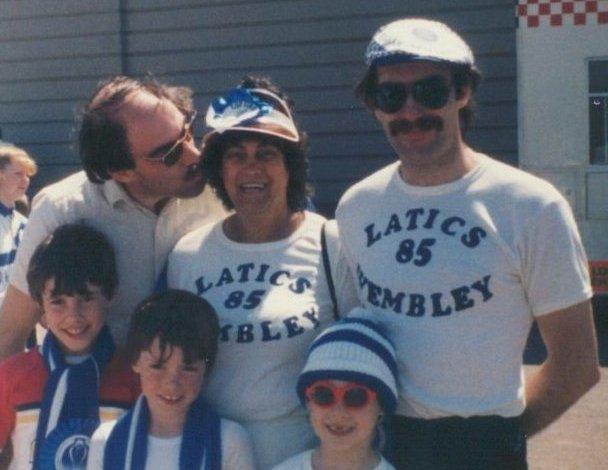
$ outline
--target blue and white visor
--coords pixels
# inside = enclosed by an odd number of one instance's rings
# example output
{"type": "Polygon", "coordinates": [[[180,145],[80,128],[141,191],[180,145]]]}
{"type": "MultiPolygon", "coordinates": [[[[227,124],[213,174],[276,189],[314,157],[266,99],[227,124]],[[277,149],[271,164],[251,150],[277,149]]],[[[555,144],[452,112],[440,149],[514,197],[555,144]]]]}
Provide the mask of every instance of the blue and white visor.
{"type": "Polygon", "coordinates": [[[274,136],[294,142],[298,142],[300,137],[288,105],[283,99],[268,90],[256,88],[257,89],[235,88],[224,95],[214,99],[208,109],[206,115],[206,125],[210,131],[205,138],[206,143],[215,135],[230,131],[240,131],[255,132],[274,136]]]}
{"type": "Polygon", "coordinates": [[[365,59],[368,66],[421,60],[473,66],[475,62],[473,52],[464,40],[455,32],[446,25],[440,22],[419,18],[408,18],[395,21],[381,27],[374,35],[366,50],[365,59]]]}

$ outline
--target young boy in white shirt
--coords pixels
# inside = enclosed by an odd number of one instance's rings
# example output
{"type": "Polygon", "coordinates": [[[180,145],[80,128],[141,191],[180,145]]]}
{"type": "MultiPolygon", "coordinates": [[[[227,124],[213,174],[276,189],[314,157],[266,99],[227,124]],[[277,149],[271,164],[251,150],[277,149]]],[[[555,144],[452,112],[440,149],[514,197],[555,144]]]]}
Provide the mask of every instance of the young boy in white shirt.
{"type": "Polygon", "coordinates": [[[219,328],[217,315],[209,303],[191,293],[177,290],[168,290],[145,299],[136,309],[132,318],[127,338],[127,350],[133,369],[140,377],[142,394],[133,408],[115,423],[104,424],[93,435],[88,466],[89,470],[115,470],[129,468],[152,470],[159,469],[249,470],[254,468],[251,444],[245,429],[236,423],[219,417],[204,401],[200,393],[204,379],[211,369],[216,358],[219,328]]]}

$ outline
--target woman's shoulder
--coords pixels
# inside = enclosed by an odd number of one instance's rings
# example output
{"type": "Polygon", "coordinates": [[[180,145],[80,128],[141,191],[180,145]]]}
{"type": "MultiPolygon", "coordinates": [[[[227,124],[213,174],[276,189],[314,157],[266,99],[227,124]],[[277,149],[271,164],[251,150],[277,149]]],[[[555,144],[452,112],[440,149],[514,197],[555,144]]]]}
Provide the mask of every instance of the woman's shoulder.
{"type": "Polygon", "coordinates": [[[323,215],[313,212],[308,211],[304,211],[305,216],[301,228],[305,231],[309,231],[320,232],[321,227],[328,221],[323,215]]]}
{"type": "Polygon", "coordinates": [[[208,223],[184,235],[176,244],[172,253],[196,250],[208,239],[215,230],[220,229],[223,222],[223,218],[222,220],[208,223]]]}

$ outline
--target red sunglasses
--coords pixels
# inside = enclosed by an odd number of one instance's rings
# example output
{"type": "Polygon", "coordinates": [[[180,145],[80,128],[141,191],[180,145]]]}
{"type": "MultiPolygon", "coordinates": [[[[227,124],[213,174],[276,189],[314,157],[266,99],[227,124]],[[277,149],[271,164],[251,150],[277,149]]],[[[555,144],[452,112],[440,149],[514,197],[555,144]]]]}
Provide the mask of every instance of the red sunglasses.
{"type": "Polygon", "coordinates": [[[355,409],[365,407],[367,404],[376,399],[376,392],[360,384],[349,382],[342,386],[337,386],[328,381],[318,381],[309,386],[305,391],[306,398],[316,405],[323,408],[329,408],[335,405],[340,400],[345,407],[355,409]]]}

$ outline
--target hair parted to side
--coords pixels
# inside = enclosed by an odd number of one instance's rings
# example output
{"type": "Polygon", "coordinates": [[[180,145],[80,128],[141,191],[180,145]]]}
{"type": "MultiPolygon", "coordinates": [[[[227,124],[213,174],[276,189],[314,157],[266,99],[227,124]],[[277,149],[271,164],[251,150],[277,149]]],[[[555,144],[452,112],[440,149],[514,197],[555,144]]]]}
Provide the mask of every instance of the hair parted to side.
{"type": "Polygon", "coordinates": [[[20,164],[26,169],[27,176],[31,177],[37,173],[38,169],[37,165],[32,157],[24,150],[18,147],[11,145],[0,145],[0,171],[4,170],[9,164],[20,164]]]}
{"type": "MultiPolygon", "coordinates": [[[[233,209],[234,205],[230,199],[223,183],[222,174],[222,159],[225,152],[228,148],[244,140],[249,139],[267,143],[275,146],[282,152],[289,177],[287,188],[287,204],[290,210],[294,212],[305,209],[307,203],[306,198],[311,195],[312,191],[307,182],[309,166],[308,153],[308,138],[305,132],[301,131],[298,124],[294,119],[300,138],[299,142],[294,142],[274,136],[240,130],[226,130],[221,135],[217,135],[210,143],[203,148],[203,168],[210,184],[223,204],[228,209],[233,209]]],[[[265,89],[280,97],[288,106],[293,116],[294,102],[275,84],[265,77],[249,76],[244,77],[238,87],[248,89],[265,89]]]]}
{"type": "MultiPolygon", "coordinates": [[[[482,78],[481,72],[474,66],[467,65],[447,64],[452,76],[452,82],[454,86],[456,97],[460,97],[466,88],[471,89],[471,96],[467,105],[459,111],[462,132],[465,133],[471,126],[475,117],[475,111],[476,105],[474,97],[475,92],[482,78]]],[[[377,66],[373,65],[366,70],[364,75],[355,87],[355,95],[369,108],[373,110],[374,108],[373,94],[378,83],[377,78],[377,66]]]]}
{"type": "Polygon", "coordinates": [[[118,282],[118,278],[113,247],[104,235],[95,229],[81,224],[67,224],[59,227],[37,247],[30,261],[27,274],[27,279],[31,296],[37,303],[42,303],[42,295],[47,281],[54,279],[54,295],[85,295],[90,292],[87,284],[92,284],[100,287],[103,294],[107,299],[111,299],[114,295],[118,282]]]}
{"type": "Polygon", "coordinates": [[[151,77],[140,80],[124,76],[116,76],[100,82],[82,112],[80,129],[78,139],[80,155],[83,167],[90,181],[100,184],[111,178],[110,172],[134,168],[134,164],[126,134],[125,124],[118,119],[118,112],[121,108],[134,93],[143,92],[148,93],[160,99],[166,99],[173,103],[184,115],[189,116],[193,111],[192,92],[191,88],[170,86],[162,83],[151,77]]]}
{"type": "Polygon", "coordinates": [[[182,350],[185,363],[189,364],[202,359],[206,364],[206,374],[210,371],[214,364],[217,353],[219,330],[219,321],[215,310],[206,300],[186,291],[174,289],[170,289],[151,296],[141,302],[136,308],[131,320],[126,343],[126,353],[131,363],[135,363],[138,359],[141,352],[149,349],[154,340],[158,337],[163,362],[169,358],[174,347],[178,347],[182,350]]]}

